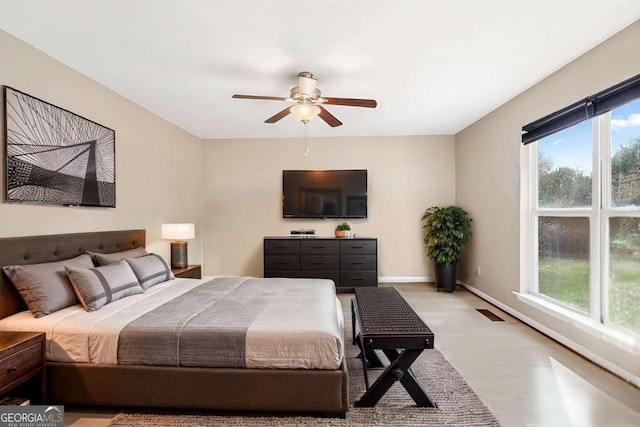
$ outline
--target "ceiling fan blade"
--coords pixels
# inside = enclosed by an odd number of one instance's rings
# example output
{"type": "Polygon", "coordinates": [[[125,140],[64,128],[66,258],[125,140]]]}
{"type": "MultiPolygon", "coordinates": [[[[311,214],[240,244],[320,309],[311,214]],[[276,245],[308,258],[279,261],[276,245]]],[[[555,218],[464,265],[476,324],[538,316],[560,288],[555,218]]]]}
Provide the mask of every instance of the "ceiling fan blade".
{"type": "Polygon", "coordinates": [[[234,94],[231,98],[238,99],[246,99],[267,100],[285,101],[289,98],[280,97],[264,96],[244,95],[238,94],[234,94]]]}
{"type": "Polygon", "coordinates": [[[377,106],[376,100],[370,99],[343,98],[342,98],[321,97],[326,100],[326,104],[336,105],[351,106],[361,107],[374,108],[377,106]]]}
{"type": "Polygon", "coordinates": [[[285,117],[289,114],[290,114],[290,108],[292,107],[288,107],[271,117],[266,120],[265,119],[265,123],[275,123],[285,117]]]}
{"type": "Polygon", "coordinates": [[[342,122],[339,120],[328,111],[320,105],[317,106],[320,108],[320,112],[318,115],[319,117],[332,127],[336,127],[342,125],[342,122]]]}

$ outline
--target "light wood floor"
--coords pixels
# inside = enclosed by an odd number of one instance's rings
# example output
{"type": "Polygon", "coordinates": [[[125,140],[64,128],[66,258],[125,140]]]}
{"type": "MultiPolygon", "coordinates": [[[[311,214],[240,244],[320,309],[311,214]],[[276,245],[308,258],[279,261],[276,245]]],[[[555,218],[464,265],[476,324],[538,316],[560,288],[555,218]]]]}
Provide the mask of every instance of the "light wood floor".
{"type": "MultiPolygon", "coordinates": [[[[383,286],[395,286],[435,333],[436,346],[465,379],[504,426],[584,427],[591,426],[640,426],[640,390],[570,351],[461,288],[454,293],[436,292],[432,284],[387,284],[383,286]],[[493,322],[478,312],[477,308],[488,309],[503,318],[505,322],[493,322]]],[[[80,411],[68,408],[65,417],[65,426],[92,427],[106,426],[115,413],[102,411],[80,411]]],[[[340,298],[350,299],[352,294],[339,294],[340,298]]]]}

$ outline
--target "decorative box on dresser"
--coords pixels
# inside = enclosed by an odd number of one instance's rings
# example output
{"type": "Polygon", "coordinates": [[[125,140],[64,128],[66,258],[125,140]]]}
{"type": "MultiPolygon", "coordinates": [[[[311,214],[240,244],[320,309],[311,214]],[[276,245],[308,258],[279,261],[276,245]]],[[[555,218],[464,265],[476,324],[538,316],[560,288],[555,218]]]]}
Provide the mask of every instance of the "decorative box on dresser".
{"type": "Polygon", "coordinates": [[[371,286],[376,287],[378,283],[377,258],[377,238],[310,238],[288,237],[264,237],[264,277],[283,277],[324,278],[333,280],[337,288],[350,289],[348,288],[371,286]]]}
{"type": "Polygon", "coordinates": [[[0,398],[7,396],[29,398],[32,402],[41,403],[45,401],[46,382],[45,367],[45,333],[23,332],[0,331],[0,398]]]}

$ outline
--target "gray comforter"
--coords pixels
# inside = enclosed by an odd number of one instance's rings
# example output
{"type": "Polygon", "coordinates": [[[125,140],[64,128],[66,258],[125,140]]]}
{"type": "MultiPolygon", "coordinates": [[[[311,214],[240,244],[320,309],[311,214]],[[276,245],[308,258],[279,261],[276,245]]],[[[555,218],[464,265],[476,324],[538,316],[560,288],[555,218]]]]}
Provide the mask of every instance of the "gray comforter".
{"type": "Polygon", "coordinates": [[[290,279],[260,279],[233,277],[221,277],[209,281],[141,315],[126,325],[120,332],[118,342],[118,364],[215,367],[253,367],[262,359],[260,351],[265,350],[264,359],[283,357],[289,358],[304,357],[306,353],[319,351],[304,340],[320,338],[320,348],[326,347],[328,342],[338,349],[335,357],[342,357],[341,326],[337,314],[322,315],[317,306],[323,306],[325,311],[331,308],[336,311],[335,296],[332,282],[324,280],[290,279]],[[316,316],[318,324],[312,327],[314,321],[307,316],[316,316]],[[327,319],[334,318],[334,325],[326,325],[327,319]],[[290,344],[281,340],[291,339],[290,344]]]}

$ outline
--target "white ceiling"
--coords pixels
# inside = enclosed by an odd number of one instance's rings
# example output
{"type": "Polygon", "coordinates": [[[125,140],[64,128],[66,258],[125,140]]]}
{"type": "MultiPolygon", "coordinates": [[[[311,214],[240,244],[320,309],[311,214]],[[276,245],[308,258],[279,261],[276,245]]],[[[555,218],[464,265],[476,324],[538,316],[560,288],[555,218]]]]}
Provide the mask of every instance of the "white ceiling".
{"type": "Polygon", "coordinates": [[[323,95],[333,97],[373,98],[379,102],[376,109],[335,106],[326,107],[345,124],[333,129],[318,119],[309,124],[309,136],[354,136],[455,134],[580,55],[640,18],[640,0],[320,0],[314,1],[274,0],[0,0],[0,28],[19,38],[200,138],[239,138],[302,137],[304,127],[291,115],[272,125],[262,122],[285,107],[284,102],[231,99],[234,93],[285,97],[297,82],[297,72],[310,70],[318,80],[323,95]]]}

